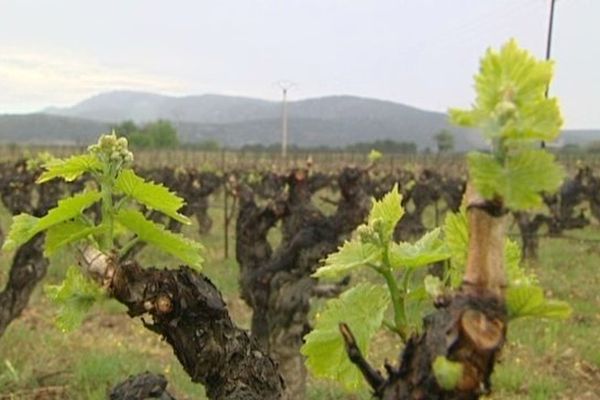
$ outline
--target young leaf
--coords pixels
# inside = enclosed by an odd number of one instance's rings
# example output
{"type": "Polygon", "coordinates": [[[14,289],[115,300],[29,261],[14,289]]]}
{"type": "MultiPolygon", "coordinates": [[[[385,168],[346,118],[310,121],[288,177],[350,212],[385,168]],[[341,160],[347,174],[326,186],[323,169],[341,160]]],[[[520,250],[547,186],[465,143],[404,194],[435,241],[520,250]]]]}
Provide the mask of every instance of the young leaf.
{"type": "Polygon", "coordinates": [[[470,153],[467,158],[472,181],[479,193],[486,198],[493,198],[499,195],[503,200],[506,207],[517,210],[539,207],[542,203],[541,192],[553,192],[559,187],[564,176],[564,172],[562,168],[554,163],[554,156],[542,150],[527,149],[519,152],[506,160],[506,164],[502,166],[492,155],[480,153],[470,153]]]}
{"type": "Polygon", "coordinates": [[[449,391],[455,388],[462,378],[463,372],[463,365],[458,362],[453,362],[442,356],[437,356],[433,364],[433,368],[434,374],[439,385],[444,389],[449,391]]]}
{"type": "Polygon", "coordinates": [[[102,164],[94,155],[88,154],[72,156],[66,159],[55,159],[50,161],[43,166],[47,170],[38,178],[37,183],[43,183],[55,178],[60,177],[69,182],[74,180],[85,173],[88,172],[96,171],[102,168],[102,164]]]}
{"type": "Polygon", "coordinates": [[[534,273],[527,274],[521,264],[521,249],[517,243],[507,238],[505,242],[504,252],[505,268],[508,282],[510,286],[530,286],[537,283],[537,279],[534,273]]]}
{"type": "Polygon", "coordinates": [[[191,222],[187,217],[177,212],[185,203],[183,199],[179,197],[161,184],[157,184],[152,182],[147,182],[142,178],[136,175],[134,171],[130,169],[125,169],[119,175],[116,182],[116,188],[125,194],[152,209],[157,210],[174,219],[185,224],[190,224],[191,222]]]}
{"type": "Polygon", "coordinates": [[[545,299],[542,288],[536,286],[517,286],[506,289],[506,302],[509,318],[514,319],[522,317],[538,317],[562,319],[568,318],[572,314],[572,309],[567,303],[560,301],[545,299]]]}
{"type": "Polygon", "coordinates": [[[391,240],[396,225],[403,215],[404,211],[401,204],[402,197],[398,190],[398,186],[396,183],[392,190],[385,195],[380,201],[374,201],[374,203],[368,218],[368,224],[381,232],[381,239],[383,243],[391,240]]]}
{"type": "Polygon", "coordinates": [[[68,221],[49,228],[46,234],[44,255],[49,258],[57,250],[69,244],[90,236],[106,231],[106,226],[102,225],[96,226],[91,226],[79,221],[68,221]]]}
{"type": "Polygon", "coordinates": [[[163,225],[152,222],[146,219],[139,211],[133,210],[121,210],[116,215],[116,220],[121,224],[137,235],[140,239],[180,259],[189,265],[199,268],[201,266],[203,259],[201,255],[203,248],[201,244],[192,240],[188,239],[182,235],[173,233],[165,229],[163,225]]]}
{"type": "Polygon", "coordinates": [[[317,315],[315,327],[305,338],[305,343],[300,352],[307,357],[306,365],[315,376],[339,381],[347,390],[355,390],[364,384],[364,379],[359,371],[351,362],[347,356],[343,339],[339,331],[339,324],[344,321],[352,331],[363,354],[368,354],[368,346],[371,339],[382,323],[385,310],[390,302],[387,291],[381,287],[366,283],[362,283],[345,292],[337,299],[329,300],[324,311],[317,315]]]}
{"type": "Polygon", "coordinates": [[[393,242],[389,248],[389,259],[390,263],[393,268],[414,268],[428,265],[435,262],[449,258],[451,254],[444,241],[440,239],[441,228],[436,228],[426,234],[413,244],[406,242],[397,243],[393,242]]]}
{"type": "Polygon", "coordinates": [[[102,291],[99,287],[84,276],[76,266],[70,266],[67,271],[64,281],[59,285],[49,285],[45,287],[47,294],[56,304],[60,305],[59,313],[56,322],[59,328],[64,331],[71,331],[80,325],[88,311],[96,301],[102,297],[102,291]]]}
{"type": "Polygon", "coordinates": [[[25,243],[38,233],[43,231],[57,224],[70,220],[79,215],[83,211],[99,200],[101,195],[98,191],[90,190],[59,201],[57,207],[53,208],[43,217],[39,218],[24,214],[13,217],[13,221],[7,238],[3,246],[4,250],[12,250],[25,243]]]}
{"type": "Polygon", "coordinates": [[[489,49],[481,61],[479,74],[475,77],[477,97],[472,110],[450,110],[451,119],[458,125],[481,128],[489,136],[498,136],[509,139],[541,140],[552,141],[559,134],[562,121],[556,100],[546,98],[546,91],[552,77],[552,61],[538,61],[528,52],[519,48],[515,40],[510,40],[498,53],[489,49]]]}
{"type": "Polygon", "coordinates": [[[358,240],[347,241],[339,248],[337,252],[329,254],[325,260],[323,266],[317,269],[313,276],[316,277],[339,278],[346,274],[351,270],[357,267],[367,264],[377,264],[381,262],[382,256],[382,251],[379,247],[372,243],[363,243],[358,240]]]}
{"type": "Polygon", "coordinates": [[[445,218],[444,227],[443,226],[445,241],[450,253],[451,268],[450,271],[450,286],[454,288],[458,287],[462,281],[467,259],[468,243],[468,228],[466,214],[462,211],[458,213],[448,213],[445,218]]]}

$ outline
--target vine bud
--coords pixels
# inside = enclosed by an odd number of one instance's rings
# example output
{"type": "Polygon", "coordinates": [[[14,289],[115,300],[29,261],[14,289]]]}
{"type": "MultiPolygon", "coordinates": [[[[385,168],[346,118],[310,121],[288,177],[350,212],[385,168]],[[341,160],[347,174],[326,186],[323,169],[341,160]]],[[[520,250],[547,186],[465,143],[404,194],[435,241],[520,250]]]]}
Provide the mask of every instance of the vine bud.
{"type": "Polygon", "coordinates": [[[514,102],[506,100],[503,100],[496,106],[495,111],[496,114],[501,121],[506,121],[515,117],[517,110],[517,108],[514,102]]]}
{"type": "Polygon", "coordinates": [[[133,153],[129,151],[127,151],[123,157],[124,163],[129,164],[130,164],[133,162],[134,156],[133,158],[133,153]]]}
{"type": "Polygon", "coordinates": [[[122,158],[121,152],[113,151],[110,156],[110,160],[113,161],[120,161],[122,158]]]}
{"type": "Polygon", "coordinates": [[[366,243],[373,242],[376,238],[375,236],[375,232],[372,227],[369,226],[365,224],[362,225],[361,225],[356,229],[356,233],[359,238],[361,242],[366,243]]]}
{"type": "Polygon", "coordinates": [[[117,147],[120,147],[124,149],[127,149],[128,145],[128,141],[127,140],[125,137],[121,137],[119,138],[118,138],[116,143],[117,147]]]}
{"type": "Polygon", "coordinates": [[[112,134],[108,135],[102,135],[99,140],[99,145],[102,149],[109,150],[113,148],[116,144],[117,138],[116,140],[116,135],[112,134]]]}

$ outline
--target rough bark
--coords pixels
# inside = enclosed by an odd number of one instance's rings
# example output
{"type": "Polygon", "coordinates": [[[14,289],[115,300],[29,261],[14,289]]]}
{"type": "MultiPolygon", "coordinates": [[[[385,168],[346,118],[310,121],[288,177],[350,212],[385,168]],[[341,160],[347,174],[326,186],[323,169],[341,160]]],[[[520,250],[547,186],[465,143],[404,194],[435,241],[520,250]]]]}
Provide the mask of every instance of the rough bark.
{"type": "Polygon", "coordinates": [[[225,303],[216,287],[203,275],[184,266],[176,270],[143,269],[133,261],[119,265],[91,248],[84,255],[86,260],[84,264],[89,274],[109,288],[109,294],[128,307],[128,314],[132,317],[150,315],[153,321],[144,321],[145,327],[162,336],[173,349],[176,356],[193,381],[203,384],[210,399],[223,400],[238,400],[281,399],[284,386],[275,364],[263,350],[242,330],[231,321],[225,303]]]}
{"type": "Polygon", "coordinates": [[[310,301],[313,296],[336,295],[348,281],[343,281],[337,284],[322,286],[311,276],[321,259],[338,247],[344,236],[364,221],[370,207],[370,201],[363,188],[366,170],[347,168],[339,174],[338,180],[341,196],[335,215],[327,217],[311,202],[312,192],[330,179],[321,175],[311,181],[306,170],[298,169],[289,174],[287,180],[289,187],[287,199],[279,198],[263,207],[256,206],[250,190],[242,186],[238,189],[240,202],[240,211],[237,222],[236,255],[240,264],[242,296],[253,309],[252,331],[277,362],[287,387],[286,398],[295,399],[304,398],[306,374],[303,357],[300,353],[304,335],[310,330],[308,315],[310,310],[310,301]],[[282,216],[282,241],[279,247],[273,252],[267,240],[267,233],[282,216]]]}
{"type": "Polygon", "coordinates": [[[43,279],[46,274],[48,266],[48,260],[43,257],[42,245],[43,241],[41,234],[36,237],[18,249],[13,259],[9,274],[8,280],[3,291],[0,294],[0,336],[2,336],[9,324],[20,315],[27,305],[30,297],[37,284],[43,279]]]}
{"type": "Polygon", "coordinates": [[[109,400],[134,400],[147,399],[170,400],[176,400],[166,389],[168,383],[166,379],[163,375],[146,372],[141,374],[129,377],[125,381],[118,384],[113,387],[109,394],[109,400]]]}
{"type": "MultiPolygon", "coordinates": [[[[30,297],[38,283],[44,278],[48,267],[48,260],[44,259],[42,247],[43,241],[42,235],[38,235],[30,241],[17,249],[12,261],[7,282],[4,289],[0,294],[0,337],[4,333],[9,324],[20,315],[27,305],[30,297]]],[[[5,206],[13,216],[22,213],[28,213],[38,217],[45,215],[50,208],[55,206],[62,192],[62,188],[58,182],[51,182],[44,185],[36,185],[35,181],[39,171],[28,171],[25,160],[21,160],[13,164],[4,164],[0,170],[2,174],[0,178],[0,196],[5,206]]]]}
{"type": "Polygon", "coordinates": [[[521,250],[522,258],[532,260],[537,259],[538,254],[539,242],[538,232],[543,225],[547,223],[551,223],[547,217],[539,214],[532,217],[529,213],[523,212],[516,212],[514,215],[520,232],[521,240],[521,250]]]}
{"type": "MultiPolygon", "coordinates": [[[[303,171],[294,171],[290,176],[290,188],[289,213],[283,220],[283,242],[263,271],[267,276],[271,276],[268,313],[269,327],[269,352],[278,363],[287,386],[286,397],[292,399],[305,398],[305,382],[307,373],[304,363],[304,358],[300,353],[304,335],[310,330],[309,319],[310,301],[313,296],[325,291],[311,275],[326,255],[336,250],[346,236],[364,221],[370,207],[370,201],[363,188],[367,174],[365,170],[354,168],[345,168],[339,175],[338,180],[341,196],[336,213],[326,218],[311,202],[310,182],[303,171]]],[[[329,293],[336,293],[335,289],[329,293]]]]}
{"type": "Polygon", "coordinates": [[[264,207],[258,207],[254,200],[254,195],[250,188],[242,184],[236,189],[240,207],[236,223],[236,256],[240,269],[240,294],[242,298],[253,310],[251,328],[252,336],[264,349],[268,349],[269,334],[267,313],[268,309],[269,287],[268,277],[262,276],[260,268],[267,264],[273,253],[273,249],[267,238],[268,233],[285,211],[285,206],[282,202],[276,201],[271,202],[264,207]]]}

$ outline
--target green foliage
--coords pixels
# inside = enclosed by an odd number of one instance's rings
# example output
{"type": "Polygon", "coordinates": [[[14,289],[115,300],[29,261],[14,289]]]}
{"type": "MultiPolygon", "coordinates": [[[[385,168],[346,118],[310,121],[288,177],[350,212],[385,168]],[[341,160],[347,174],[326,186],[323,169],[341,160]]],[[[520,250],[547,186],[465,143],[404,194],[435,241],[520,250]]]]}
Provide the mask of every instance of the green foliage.
{"type": "Polygon", "coordinates": [[[375,201],[368,217],[368,225],[379,235],[379,239],[383,242],[387,242],[391,240],[395,227],[404,214],[404,210],[401,205],[402,196],[399,192],[397,183],[395,184],[392,190],[388,193],[379,201],[375,201]]]}
{"type": "Polygon", "coordinates": [[[445,218],[443,230],[444,231],[445,241],[450,253],[450,267],[448,272],[449,276],[450,286],[454,288],[458,287],[462,281],[467,260],[468,244],[469,236],[466,214],[464,209],[457,213],[447,213],[445,218]]]}
{"type": "Polygon", "coordinates": [[[37,234],[54,226],[79,216],[82,212],[100,199],[101,195],[98,191],[90,190],[92,191],[83,192],[66,199],[59,201],[57,207],[53,208],[43,217],[39,218],[26,214],[20,214],[14,217],[8,236],[3,246],[3,250],[13,250],[17,247],[27,242],[37,234]]]}
{"type": "Polygon", "coordinates": [[[569,318],[572,312],[571,307],[565,302],[547,299],[545,297],[542,288],[538,286],[532,286],[525,285],[521,286],[509,287],[506,292],[506,303],[510,319],[514,319],[522,317],[535,317],[564,319],[569,318]]]}
{"type": "Polygon", "coordinates": [[[189,225],[191,222],[187,217],[177,212],[184,204],[184,200],[169,190],[165,186],[151,182],[147,182],[142,178],[136,175],[134,171],[130,169],[124,169],[119,175],[115,183],[115,188],[120,191],[125,195],[135,200],[151,209],[155,209],[176,220],[189,225]]]}
{"type": "Polygon", "coordinates": [[[49,285],[45,288],[48,295],[60,308],[56,321],[57,326],[64,331],[70,331],[76,328],[80,325],[88,311],[98,299],[103,297],[102,290],[95,283],[91,281],[82,274],[78,267],[72,266],[67,269],[66,277],[60,285],[49,285]]]}
{"type": "Polygon", "coordinates": [[[526,149],[508,158],[503,167],[492,155],[480,153],[472,153],[468,155],[468,163],[471,179],[480,194],[486,198],[492,198],[499,196],[503,199],[506,207],[517,210],[535,208],[543,205],[540,192],[553,192],[561,183],[564,176],[563,168],[553,162],[555,156],[542,150],[526,149]]]}
{"type": "Polygon", "coordinates": [[[37,182],[44,182],[56,178],[62,178],[69,182],[88,172],[97,180],[101,190],[89,190],[59,201],[57,207],[50,210],[46,216],[39,218],[26,214],[15,216],[3,249],[11,250],[28,241],[36,234],[48,230],[45,245],[45,255],[50,256],[57,250],[69,244],[85,240],[105,252],[114,251],[115,219],[131,232],[138,236],[133,240],[144,240],[196,267],[200,266],[202,259],[200,255],[201,245],[180,235],[169,232],[163,226],[147,220],[140,212],[122,209],[130,203],[147,206],[147,208],[157,210],[172,218],[184,223],[190,223],[188,218],[177,212],[185,203],[182,199],[162,185],[146,181],[127,168],[133,160],[133,155],[128,149],[128,141],[124,138],[118,138],[113,134],[101,136],[97,143],[90,146],[87,154],[71,157],[65,160],[53,159],[45,164],[46,169],[37,182]],[[101,224],[95,225],[83,214],[84,210],[101,200],[101,224]]]}
{"type": "Polygon", "coordinates": [[[107,230],[106,226],[101,224],[97,226],[91,225],[85,222],[77,220],[74,220],[55,225],[48,229],[46,234],[44,250],[44,255],[48,257],[52,256],[57,250],[67,245],[81,240],[85,238],[103,233],[107,230]]]}
{"type": "Polygon", "coordinates": [[[337,252],[329,254],[325,260],[324,265],[317,270],[313,275],[315,277],[340,278],[352,270],[363,265],[378,264],[382,261],[383,253],[382,248],[372,243],[363,243],[356,239],[346,242],[339,248],[337,252]]]}
{"type": "Polygon", "coordinates": [[[450,252],[445,242],[440,238],[441,234],[441,228],[436,228],[426,234],[415,243],[413,244],[407,242],[391,243],[389,250],[389,260],[391,268],[415,268],[425,266],[436,262],[450,258],[450,252]]]}
{"type": "Polygon", "coordinates": [[[497,53],[489,49],[481,62],[480,71],[475,79],[477,96],[472,110],[450,110],[451,119],[459,125],[479,128],[492,143],[492,154],[473,153],[468,156],[469,171],[473,183],[478,192],[487,199],[500,198],[506,207],[517,210],[533,208],[541,204],[540,192],[552,192],[558,188],[564,176],[564,170],[554,163],[554,157],[537,148],[539,140],[554,140],[559,134],[562,122],[556,98],[546,98],[546,91],[552,76],[552,63],[547,61],[538,61],[526,51],[519,48],[513,39],[497,53]]]}
{"type": "Polygon", "coordinates": [[[51,161],[55,160],[54,156],[48,152],[44,151],[39,153],[32,157],[27,155],[28,151],[26,151],[25,156],[27,159],[26,163],[26,167],[28,171],[35,171],[39,168],[46,164],[51,162],[51,161]]]}
{"type": "Polygon", "coordinates": [[[126,120],[117,125],[113,126],[111,130],[120,136],[128,137],[132,134],[139,131],[140,129],[135,123],[133,120],[126,120]]]}
{"type": "Polygon", "coordinates": [[[433,364],[433,371],[439,386],[446,390],[451,390],[456,387],[463,375],[463,365],[458,362],[453,362],[442,356],[437,356],[433,364]]]}
{"type": "MultiPolygon", "coordinates": [[[[313,373],[319,376],[340,380],[348,389],[354,387],[361,376],[347,358],[337,326],[341,322],[346,322],[354,333],[355,325],[360,329],[376,330],[381,324],[384,313],[391,303],[394,316],[393,322],[385,322],[386,326],[406,342],[410,333],[414,332],[413,315],[406,314],[417,310],[413,306],[427,297],[425,284],[413,281],[413,269],[449,258],[451,253],[445,242],[441,238],[441,230],[437,229],[427,234],[415,243],[402,242],[398,243],[393,240],[394,229],[404,213],[401,203],[401,196],[396,186],[379,201],[374,201],[367,222],[356,229],[351,240],[345,242],[336,252],[329,255],[313,276],[332,278],[340,278],[355,269],[364,266],[369,267],[383,278],[389,293],[378,302],[361,297],[373,297],[368,293],[374,291],[377,287],[359,285],[345,293],[338,299],[328,301],[326,311],[319,318],[314,331],[308,337],[303,352],[309,357],[307,364],[313,373]],[[376,303],[376,310],[368,308],[376,303]],[[347,321],[356,320],[356,324],[347,321]],[[369,325],[361,327],[360,323],[369,325]],[[372,320],[378,323],[371,325],[372,320]],[[360,306],[352,303],[359,302],[360,306]]],[[[372,333],[368,335],[360,333],[359,346],[363,349],[372,333]]],[[[431,287],[431,276],[428,283],[431,287]]]]}
{"type": "Polygon", "coordinates": [[[148,124],[141,127],[136,125],[133,121],[126,121],[114,127],[114,129],[117,133],[126,137],[131,145],[134,149],[160,149],[175,148],[179,146],[179,141],[176,129],[169,121],[159,120],[148,124]]]}
{"type": "MultiPolygon", "coordinates": [[[[124,138],[119,138],[114,134],[101,136],[96,144],[89,146],[87,154],[70,157],[64,160],[52,159],[45,163],[46,170],[38,180],[39,184],[58,177],[71,182],[87,172],[101,190],[88,190],[58,201],[58,205],[41,218],[26,214],[15,216],[2,250],[12,250],[28,241],[37,234],[46,232],[44,255],[50,256],[63,247],[83,241],[105,253],[118,253],[124,251],[115,246],[116,233],[124,228],[136,235],[124,248],[142,240],[182,260],[192,266],[199,267],[202,261],[200,244],[167,230],[164,226],[147,220],[141,212],[125,207],[142,206],[159,211],[180,222],[189,223],[189,219],[177,212],[185,202],[162,185],[145,181],[128,168],[133,161],[133,155],[128,149],[128,141],[124,138]],[[100,201],[100,223],[96,225],[83,211],[100,201]]],[[[96,285],[87,280],[76,268],[70,268],[62,285],[48,288],[48,295],[62,307],[57,322],[62,330],[69,330],[77,326],[100,293],[96,285]]]]}
{"type": "Polygon", "coordinates": [[[522,267],[521,262],[522,256],[520,247],[518,243],[508,238],[505,240],[504,255],[504,264],[508,282],[513,286],[529,286],[536,285],[538,282],[537,277],[532,273],[527,273],[524,267],[522,267]]]}
{"type": "Polygon", "coordinates": [[[199,243],[186,238],[182,235],[170,232],[163,225],[155,223],[146,219],[139,211],[133,210],[121,210],[115,216],[117,221],[138,236],[142,240],[180,259],[190,265],[198,268],[201,266],[203,259],[201,255],[203,248],[199,243]]]}
{"type": "Polygon", "coordinates": [[[327,307],[317,317],[314,329],[305,338],[305,343],[300,351],[307,357],[307,366],[316,376],[339,381],[347,390],[355,390],[364,385],[364,380],[361,374],[351,362],[347,356],[343,339],[339,331],[339,324],[344,321],[351,329],[359,347],[364,354],[368,353],[369,342],[382,324],[384,312],[389,302],[389,297],[384,288],[370,284],[362,283],[342,294],[339,299],[328,300],[327,307]]]}
{"type": "Polygon", "coordinates": [[[44,164],[45,170],[38,179],[36,183],[43,183],[56,178],[62,178],[68,182],[73,181],[85,173],[90,172],[99,172],[103,166],[98,158],[91,154],[74,155],[66,159],[54,159],[44,164]]]}
{"type": "Polygon", "coordinates": [[[434,136],[436,142],[438,153],[446,153],[451,152],[454,148],[454,137],[450,131],[444,129],[434,136]]]}
{"type": "Polygon", "coordinates": [[[481,61],[479,74],[475,78],[476,99],[472,110],[450,110],[452,120],[459,125],[481,128],[488,137],[499,137],[520,140],[553,140],[558,136],[562,122],[556,98],[546,98],[546,92],[553,73],[553,63],[549,61],[538,61],[528,52],[519,48],[515,40],[511,40],[497,52],[489,49],[481,61]]]}

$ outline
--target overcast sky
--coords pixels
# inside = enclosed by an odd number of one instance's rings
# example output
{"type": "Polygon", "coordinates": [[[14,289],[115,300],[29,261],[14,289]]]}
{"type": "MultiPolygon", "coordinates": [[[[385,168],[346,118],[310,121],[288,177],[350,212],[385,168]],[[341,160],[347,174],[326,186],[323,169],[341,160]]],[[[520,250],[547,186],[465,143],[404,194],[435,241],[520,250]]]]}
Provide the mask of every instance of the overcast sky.
{"type": "MultiPolygon", "coordinates": [[[[511,37],[540,57],[544,56],[550,0],[175,0],[163,1],[141,0],[0,0],[0,113],[31,112],[52,105],[60,106],[71,105],[93,94],[113,89],[133,89],[179,95],[213,93],[277,99],[281,96],[276,82],[285,78],[298,84],[290,92],[291,100],[335,94],[347,94],[391,100],[426,109],[444,111],[451,106],[467,106],[473,98],[472,77],[477,69],[479,58],[488,46],[497,47],[511,37]]],[[[560,97],[567,128],[600,128],[600,0],[557,0],[552,56],[556,61],[556,77],[550,92],[560,97]]]]}

